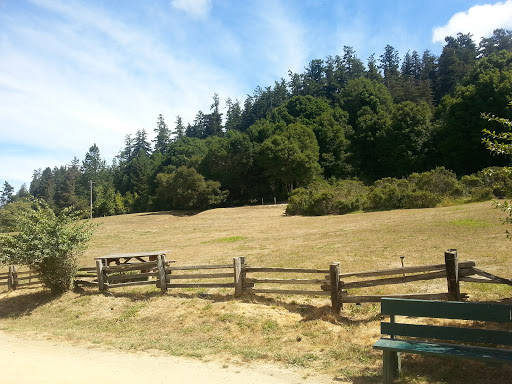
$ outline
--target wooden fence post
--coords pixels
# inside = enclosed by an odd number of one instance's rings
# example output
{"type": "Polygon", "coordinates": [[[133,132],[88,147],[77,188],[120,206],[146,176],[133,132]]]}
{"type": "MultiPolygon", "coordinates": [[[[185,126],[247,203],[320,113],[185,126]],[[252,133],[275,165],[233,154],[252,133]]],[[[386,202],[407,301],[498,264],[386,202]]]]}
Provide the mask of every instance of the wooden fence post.
{"type": "Polygon", "coordinates": [[[459,276],[458,257],[456,249],[450,249],[445,252],[446,278],[447,278],[448,292],[452,299],[456,301],[461,301],[460,286],[459,280],[459,276]]]}
{"type": "Polygon", "coordinates": [[[237,257],[233,258],[234,275],[235,293],[235,297],[239,297],[243,294],[244,288],[245,273],[244,270],[245,261],[245,257],[237,257]]]}
{"type": "Polygon", "coordinates": [[[17,273],[16,266],[12,265],[13,266],[9,266],[8,275],[8,290],[16,290],[18,286],[18,278],[17,273]]]}
{"type": "Polygon", "coordinates": [[[103,268],[103,264],[102,260],[96,260],[96,266],[97,276],[99,291],[103,292],[104,290],[105,292],[105,274],[103,268]]]}
{"type": "Polygon", "coordinates": [[[8,269],[8,290],[14,289],[13,288],[13,274],[12,270],[13,266],[9,266],[8,269]]]}
{"type": "Polygon", "coordinates": [[[332,310],[337,314],[339,314],[342,308],[341,297],[340,271],[340,263],[334,263],[330,265],[330,276],[331,294],[331,298],[332,310]]]}
{"type": "Polygon", "coordinates": [[[166,260],[165,255],[157,255],[157,264],[158,274],[160,282],[161,293],[165,293],[167,290],[167,276],[165,268],[166,264],[166,260]]]}

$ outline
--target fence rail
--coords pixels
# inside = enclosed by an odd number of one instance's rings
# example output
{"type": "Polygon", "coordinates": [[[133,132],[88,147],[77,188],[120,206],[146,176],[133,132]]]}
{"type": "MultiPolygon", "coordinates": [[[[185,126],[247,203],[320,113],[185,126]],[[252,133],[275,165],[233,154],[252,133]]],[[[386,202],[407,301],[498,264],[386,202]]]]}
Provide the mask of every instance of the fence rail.
{"type": "Polygon", "coordinates": [[[0,286],[7,286],[9,290],[14,290],[20,288],[32,287],[39,286],[42,284],[40,280],[40,275],[35,273],[30,269],[27,271],[21,271],[15,266],[8,266],[8,272],[4,272],[0,273],[0,286]]]}
{"type": "MultiPolygon", "coordinates": [[[[452,249],[445,252],[445,263],[425,266],[417,266],[358,272],[341,272],[339,263],[330,264],[329,269],[253,266],[246,264],[245,257],[235,257],[232,264],[208,265],[176,265],[166,260],[165,254],[158,254],[156,260],[127,263],[109,266],[100,260],[96,260],[96,266],[80,268],[74,284],[79,285],[97,287],[100,291],[131,286],[156,285],[163,293],[170,289],[181,288],[234,288],[234,295],[238,297],[244,294],[270,294],[330,296],[333,311],[339,313],[345,303],[378,302],[384,297],[408,298],[434,300],[463,300],[468,296],[460,291],[460,282],[471,283],[503,284],[512,285],[512,280],[497,276],[477,268],[474,261],[458,262],[457,250],[452,249]],[[446,279],[448,292],[432,293],[425,293],[362,295],[349,294],[353,290],[422,281],[446,279]],[[309,274],[312,278],[305,278],[303,274],[309,274]]],[[[6,286],[10,289],[39,284],[38,276],[29,271],[19,272],[15,266],[9,266],[9,272],[0,272],[0,286],[6,286]]]]}

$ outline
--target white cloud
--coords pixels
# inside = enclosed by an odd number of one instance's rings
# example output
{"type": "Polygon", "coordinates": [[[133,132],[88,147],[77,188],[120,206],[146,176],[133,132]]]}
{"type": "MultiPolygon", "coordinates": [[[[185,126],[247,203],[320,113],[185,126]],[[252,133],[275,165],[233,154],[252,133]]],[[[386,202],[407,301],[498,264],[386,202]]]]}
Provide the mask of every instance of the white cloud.
{"type": "Polygon", "coordinates": [[[473,38],[477,42],[483,37],[487,37],[492,35],[493,30],[499,28],[512,29],[512,0],[506,0],[508,1],[492,4],[478,5],[470,8],[467,12],[459,12],[452,16],[446,25],[434,28],[432,40],[435,43],[439,42],[443,43],[446,36],[456,36],[457,32],[465,33],[469,33],[473,34],[473,38]]]}
{"type": "Polygon", "coordinates": [[[211,8],[211,0],[172,0],[171,2],[172,6],[176,8],[192,15],[196,17],[203,17],[207,16],[211,8]]]}

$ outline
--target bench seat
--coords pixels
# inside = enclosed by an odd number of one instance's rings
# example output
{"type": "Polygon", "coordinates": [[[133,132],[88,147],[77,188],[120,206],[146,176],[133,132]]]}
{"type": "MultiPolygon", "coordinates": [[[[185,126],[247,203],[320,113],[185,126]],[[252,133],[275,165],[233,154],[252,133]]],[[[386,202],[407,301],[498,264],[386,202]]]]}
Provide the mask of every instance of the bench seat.
{"type": "Polygon", "coordinates": [[[377,350],[421,354],[426,355],[442,356],[454,358],[462,358],[478,360],[496,360],[512,362],[512,350],[473,346],[445,343],[426,342],[422,341],[398,339],[382,338],[375,343],[373,347],[377,350]]]}

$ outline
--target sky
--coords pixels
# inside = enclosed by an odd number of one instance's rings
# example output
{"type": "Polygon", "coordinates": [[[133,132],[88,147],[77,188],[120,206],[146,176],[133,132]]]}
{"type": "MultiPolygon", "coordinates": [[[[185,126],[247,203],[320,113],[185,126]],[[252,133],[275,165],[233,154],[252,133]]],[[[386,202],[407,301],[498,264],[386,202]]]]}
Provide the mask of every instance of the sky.
{"type": "Polygon", "coordinates": [[[246,0],[0,0],[0,190],[6,180],[18,190],[24,182],[29,187],[34,170],[70,164],[75,156],[82,161],[90,147],[96,143],[104,160],[110,163],[123,147],[125,136],[144,128],[153,139],[158,115],[162,114],[171,129],[177,116],[181,116],[185,124],[192,121],[199,110],[209,112],[214,92],[218,94],[223,108],[227,98],[243,101],[257,86],[266,87],[287,76],[289,70],[300,74],[312,59],[321,59],[343,53],[343,46],[352,46],[364,64],[372,53],[378,58],[388,44],[396,48],[402,58],[407,51],[441,53],[445,37],[459,32],[472,33],[477,43],[497,28],[512,29],[512,0],[495,1],[487,0],[246,0]]]}

